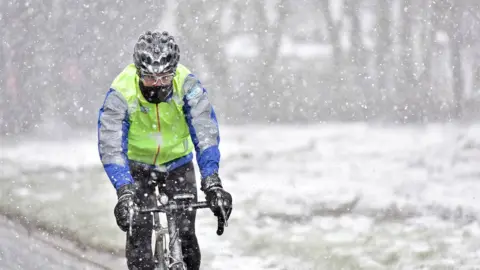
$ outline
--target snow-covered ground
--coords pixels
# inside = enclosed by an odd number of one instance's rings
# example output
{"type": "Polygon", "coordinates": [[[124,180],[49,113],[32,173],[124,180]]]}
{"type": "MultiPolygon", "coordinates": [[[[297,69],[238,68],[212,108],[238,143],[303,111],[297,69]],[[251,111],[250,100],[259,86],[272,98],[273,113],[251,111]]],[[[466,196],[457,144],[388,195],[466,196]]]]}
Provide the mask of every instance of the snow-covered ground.
{"type": "Polygon", "coordinates": [[[51,269],[60,270],[90,270],[121,269],[114,266],[124,266],[124,259],[107,253],[100,253],[97,251],[87,252],[78,248],[70,242],[66,241],[40,230],[36,230],[0,215],[0,236],[1,240],[0,251],[0,269],[11,270],[51,269]]]}
{"type": "MultiPolygon", "coordinates": [[[[234,208],[229,226],[222,237],[215,236],[216,221],[209,211],[199,211],[197,229],[203,257],[203,269],[480,269],[480,230],[478,222],[480,210],[476,195],[480,193],[480,125],[376,126],[361,124],[327,124],[312,126],[263,126],[221,127],[222,175],[225,188],[234,196],[234,208]]],[[[3,143],[0,155],[0,179],[2,186],[0,194],[0,205],[2,212],[21,214],[24,223],[45,226],[57,233],[73,238],[86,245],[121,253],[124,243],[124,235],[115,225],[113,211],[116,195],[99,162],[95,133],[79,138],[71,137],[67,140],[23,140],[17,143],[3,143]]]]}

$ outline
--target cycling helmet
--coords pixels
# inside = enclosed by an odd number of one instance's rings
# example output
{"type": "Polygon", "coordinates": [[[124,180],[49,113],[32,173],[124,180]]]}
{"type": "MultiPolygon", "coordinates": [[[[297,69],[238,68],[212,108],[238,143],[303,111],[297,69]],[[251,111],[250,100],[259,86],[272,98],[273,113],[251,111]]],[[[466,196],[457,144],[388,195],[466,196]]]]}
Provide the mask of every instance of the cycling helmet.
{"type": "Polygon", "coordinates": [[[133,55],[134,63],[140,75],[145,74],[154,74],[170,72],[175,72],[180,57],[179,48],[174,39],[169,33],[165,31],[161,33],[157,31],[154,32],[148,31],[140,36],[135,46],[133,55]]]}

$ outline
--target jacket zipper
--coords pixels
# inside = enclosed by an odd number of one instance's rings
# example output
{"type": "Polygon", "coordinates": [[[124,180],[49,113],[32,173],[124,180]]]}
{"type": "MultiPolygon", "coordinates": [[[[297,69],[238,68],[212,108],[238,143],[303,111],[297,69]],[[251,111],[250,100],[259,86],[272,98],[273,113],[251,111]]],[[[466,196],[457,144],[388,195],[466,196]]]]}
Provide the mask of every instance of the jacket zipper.
{"type": "MultiPolygon", "coordinates": [[[[160,124],[160,120],[159,113],[158,104],[156,104],[156,110],[157,126],[158,131],[159,133],[161,129],[160,124]]],[[[159,155],[160,149],[160,145],[158,145],[156,153],[154,157],[153,164],[154,166],[156,163],[157,159],[159,155]]]]}

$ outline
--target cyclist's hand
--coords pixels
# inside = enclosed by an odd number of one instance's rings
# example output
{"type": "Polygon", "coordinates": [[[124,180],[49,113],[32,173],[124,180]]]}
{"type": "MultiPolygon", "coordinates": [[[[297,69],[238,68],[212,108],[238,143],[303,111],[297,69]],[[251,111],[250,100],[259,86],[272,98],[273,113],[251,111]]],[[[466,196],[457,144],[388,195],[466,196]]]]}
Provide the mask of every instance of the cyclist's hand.
{"type": "Polygon", "coordinates": [[[116,205],[114,209],[114,213],[118,227],[125,232],[127,232],[130,226],[130,212],[133,211],[134,205],[134,188],[132,184],[128,184],[119,188],[117,192],[118,200],[116,205]]]}
{"type": "Polygon", "coordinates": [[[221,187],[212,187],[206,191],[206,200],[215,216],[217,217],[218,221],[217,235],[222,235],[224,231],[224,227],[228,226],[227,222],[232,211],[232,198],[231,194],[226,191],[221,187]]]}
{"type": "Polygon", "coordinates": [[[218,218],[223,218],[226,223],[232,211],[232,198],[231,194],[226,191],[221,187],[215,186],[210,188],[205,191],[206,196],[206,200],[215,216],[220,217],[218,218]]]}
{"type": "Polygon", "coordinates": [[[224,190],[222,186],[221,181],[217,173],[215,173],[202,179],[202,185],[201,190],[205,192],[207,202],[210,208],[214,214],[218,219],[218,224],[217,235],[222,235],[223,233],[224,227],[228,226],[227,222],[232,211],[232,198],[231,194],[224,190]]]}

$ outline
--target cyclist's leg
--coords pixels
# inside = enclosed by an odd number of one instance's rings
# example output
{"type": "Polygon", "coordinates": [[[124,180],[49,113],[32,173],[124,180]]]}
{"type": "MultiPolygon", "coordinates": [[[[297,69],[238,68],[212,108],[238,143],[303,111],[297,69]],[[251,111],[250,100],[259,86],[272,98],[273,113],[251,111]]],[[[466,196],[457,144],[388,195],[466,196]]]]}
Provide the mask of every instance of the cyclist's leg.
{"type": "MultiPolygon", "coordinates": [[[[152,215],[148,214],[137,214],[132,225],[132,237],[127,234],[126,249],[126,255],[128,268],[131,270],[150,269],[154,268],[153,256],[152,252],[151,243],[153,224],[152,215]]],[[[132,175],[135,181],[136,195],[135,201],[140,206],[142,206],[150,203],[153,198],[155,185],[150,182],[150,171],[136,170],[132,170],[132,175]]]]}
{"type": "MultiPolygon", "coordinates": [[[[179,234],[182,241],[182,252],[184,257],[184,261],[188,270],[198,270],[200,267],[201,255],[195,231],[195,221],[196,211],[189,211],[182,214],[177,220],[177,224],[180,232],[179,234]]],[[[197,191],[194,167],[192,162],[189,163],[170,172],[167,177],[164,191],[171,199],[174,194],[183,193],[195,194],[195,202],[197,199],[197,191]]]]}

